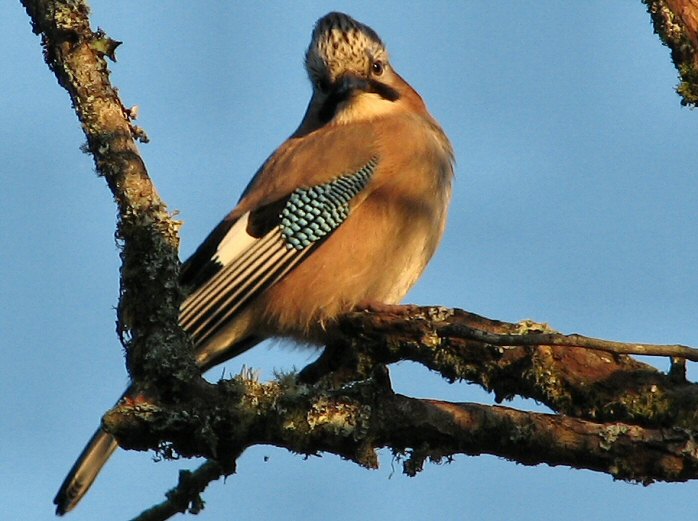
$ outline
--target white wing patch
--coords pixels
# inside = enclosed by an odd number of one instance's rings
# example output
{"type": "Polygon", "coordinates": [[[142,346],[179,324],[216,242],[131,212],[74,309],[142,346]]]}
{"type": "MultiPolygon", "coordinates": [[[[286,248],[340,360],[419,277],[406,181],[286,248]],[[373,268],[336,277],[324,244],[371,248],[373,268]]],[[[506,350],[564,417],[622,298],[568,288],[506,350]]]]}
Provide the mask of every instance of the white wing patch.
{"type": "Polygon", "coordinates": [[[196,344],[201,344],[221,331],[232,317],[257,295],[270,285],[278,281],[315,248],[309,247],[301,251],[288,248],[281,235],[278,226],[259,239],[232,229],[222,242],[216,256],[217,260],[230,259],[207,282],[192,293],[180,307],[180,323],[188,332],[196,344]],[[240,238],[242,245],[235,243],[234,239],[236,235],[240,238]]]}
{"type": "Polygon", "coordinates": [[[251,236],[247,233],[247,229],[249,218],[249,211],[237,220],[237,221],[226,234],[222,241],[219,244],[215,255],[212,260],[224,266],[228,264],[238,257],[244,252],[248,250],[257,239],[251,236]]]}

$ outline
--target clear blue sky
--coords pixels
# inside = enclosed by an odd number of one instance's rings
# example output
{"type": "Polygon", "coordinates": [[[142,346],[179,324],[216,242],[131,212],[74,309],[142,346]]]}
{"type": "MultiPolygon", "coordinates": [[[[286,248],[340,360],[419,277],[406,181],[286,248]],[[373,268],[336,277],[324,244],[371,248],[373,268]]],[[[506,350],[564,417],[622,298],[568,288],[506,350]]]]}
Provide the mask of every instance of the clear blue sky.
{"type": "MultiPolygon", "coordinates": [[[[698,216],[698,114],[682,108],[673,90],[677,80],[667,49],[659,45],[641,1],[361,2],[231,2],[150,2],[94,0],[92,23],[122,42],[112,77],[127,105],[140,105],[140,122],[153,140],[141,150],[160,192],[186,223],[182,233],[182,256],[188,255],[235,201],[257,166],[298,125],[311,91],[301,64],[314,21],[329,10],[341,10],[372,26],[388,44],[396,69],[420,92],[453,141],[458,159],[456,187],[447,235],[427,274],[408,297],[409,302],[457,306],[498,319],[547,321],[560,330],[620,340],[697,344],[698,216]]],[[[78,150],[84,139],[66,95],[43,62],[38,41],[17,1],[0,5],[0,92],[2,96],[0,222],[0,394],[0,518],[31,520],[52,519],[52,495],[104,411],[112,405],[127,381],[120,347],[114,332],[119,260],[113,237],[115,209],[104,181],[94,174],[91,158],[78,150]]],[[[535,520],[546,519],[695,519],[698,483],[645,486],[615,482],[607,475],[565,468],[525,467],[492,457],[456,457],[452,465],[429,465],[416,479],[403,476],[384,452],[379,471],[368,471],[330,455],[306,460],[273,447],[256,447],[241,458],[238,474],[211,486],[202,520],[245,519],[412,519],[535,520]]],[[[194,462],[154,463],[150,454],[118,452],[70,520],[127,519],[157,501],[176,480],[176,471],[194,462]]],[[[397,390],[411,395],[490,403],[492,399],[474,386],[445,384],[419,367],[403,364],[392,369],[397,390]]],[[[226,374],[238,372],[242,362],[269,375],[273,369],[301,368],[313,354],[277,345],[259,347],[225,366],[226,374]]],[[[531,402],[515,401],[515,407],[540,408],[531,402]]]]}

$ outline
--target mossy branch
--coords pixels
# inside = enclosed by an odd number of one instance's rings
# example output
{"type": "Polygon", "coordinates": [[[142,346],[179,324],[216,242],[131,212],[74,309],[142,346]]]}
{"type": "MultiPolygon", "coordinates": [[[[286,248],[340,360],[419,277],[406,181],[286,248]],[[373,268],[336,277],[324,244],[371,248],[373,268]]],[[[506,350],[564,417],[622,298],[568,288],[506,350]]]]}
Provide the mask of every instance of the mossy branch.
{"type": "Polygon", "coordinates": [[[680,76],[680,82],[676,89],[681,98],[682,105],[694,107],[698,105],[698,0],[642,0],[646,5],[651,17],[655,32],[666,46],[670,48],[672,60],[680,76]]]}
{"type": "Polygon", "coordinates": [[[95,32],[90,27],[89,8],[84,0],[21,0],[31,19],[34,32],[40,35],[46,61],[61,86],[67,91],[87,139],[86,148],[94,159],[97,171],[107,182],[118,207],[116,235],[121,247],[121,273],[117,328],[126,350],[128,371],[137,382],[147,382],[152,390],[172,388],[172,378],[187,381],[200,375],[194,363],[188,338],[178,325],[179,305],[182,297],[179,289],[178,222],[173,220],[150,179],[135,140],[147,140],[144,132],[132,123],[132,112],[125,107],[111,83],[106,58],[116,61],[115,51],[119,44],[100,30],[95,32]]]}
{"type": "MultiPolygon", "coordinates": [[[[514,324],[491,319],[461,310],[436,307],[395,306],[376,312],[359,312],[347,315],[339,325],[335,341],[317,362],[301,373],[311,382],[319,374],[342,367],[352,367],[359,371],[376,363],[388,364],[401,360],[411,360],[439,373],[449,381],[461,380],[479,384],[501,401],[517,396],[532,398],[563,414],[598,421],[628,421],[648,425],[673,425],[698,431],[698,385],[688,382],[677,372],[664,373],[625,354],[634,345],[550,332],[549,326],[528,321],[514,324]],[[611,352],[618,346],[620,353],[611,352]]],[[[640,346],[638,353],[666,350],[667,359],[675,355],[674,346],[640,346]]],[[[680,345],[681,351],[691,349],[680,345]]]]}
{"type": "MultiPolygon", "coordinates": [[[[211,385],[206,393],[176,407],[161,408],[155,405],[144,408],[125,404],[114,409],[105,416],[104,423],[124,447],[138,449],[157,447],[165,456],[172,451],[185,456],[204,456],[216,461],[220,467],[207,467],[203,475],[194,474],[196,484],[189,497],[195,508],[200,508],[199,493],[206,483],[234,470],[233,460],[246,448],[258,444],[274,445],[301,454],[312,455],[322,452],[334,454],[368,468],[378,467],[377,449],[386,447],[403,460],[403,472],[414,477],[423,467],[425,462],[447,460],[458,454],[472,455],[491,454],[527,465],[548,464],[605,472],[618,479],[647,484],[657,480],[675,482],[698,478],[698,455],[694,431],[672,427],[647,427],[625,422],[595,422],[562,415],[525,412],[505,407],[412,398],[392,393],[387,372],[379,366],[370,376],[337,389],[323,384],[304,386],[290,376],[265,384],[243,377],[211,385]]],[[[168,494],[176,498],[157,506],[160,512],[184,511],[189,505],[184,499],[191,484],[186,483],[168,494]]],[[[169,517],[152,517],[152,508],[143,519],[165,519],[169,517]]]]}

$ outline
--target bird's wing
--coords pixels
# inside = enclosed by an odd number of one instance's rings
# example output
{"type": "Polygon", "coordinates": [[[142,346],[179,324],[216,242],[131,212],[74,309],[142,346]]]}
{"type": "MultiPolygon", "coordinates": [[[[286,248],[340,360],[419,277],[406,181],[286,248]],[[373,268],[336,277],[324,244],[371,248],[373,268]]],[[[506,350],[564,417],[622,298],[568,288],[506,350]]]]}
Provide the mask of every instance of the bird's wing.
{"type": "MultiPolygon", "coordinates": [[[[181,307],[180,323],[189,332],[195,343],[200,345],[218,333],[224,325],[262,291],[282,278],[320,245],[348,216],[359,196],[369,183],[379,163],[378,156],[371,156],[361,167],[338,172],[327,180],[309,185],[302,184],[283,197],[247,211],[234,221],[225,225],[226,231],[212,238],[217,241],[216,247],[207,246],[210,257],[199,266],[198,273],[207,276],[204,282],[194,289],[181,307]]],[[[192,268],[188,267],[189,273],[193,273],[192,268]]]]}

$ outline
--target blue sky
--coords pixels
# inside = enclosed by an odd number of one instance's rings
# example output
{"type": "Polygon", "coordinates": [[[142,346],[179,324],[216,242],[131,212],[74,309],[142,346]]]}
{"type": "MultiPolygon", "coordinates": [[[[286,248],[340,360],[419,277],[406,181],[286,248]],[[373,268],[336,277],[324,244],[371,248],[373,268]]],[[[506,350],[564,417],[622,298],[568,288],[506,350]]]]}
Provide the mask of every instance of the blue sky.
{"type": "MultiPolygon", "coordinates": [[[[440,251],[408,302],[455,306],[503,320],[536,319],[563,331],[628,341],[698,344],[696,329],[698,244],[698,179],[696,175],[698,115],[681,107],[673,90],[677,80],[667,49],[661,46],[639,1],[533,2],[267,2],[150,2],[94,0],[92,23],[122,42],[112,76],[126,104],[140,106],[140,121],[153,141],[140,149],[163,197],[184,221],[181,256],[186,257],[233,204],[260,162],[298,125],[311,91],[301,64],[315,19],[331,10],[341,10],[372,26],[389,46],[395,68],[420,92],[453,141],[457,157],[457,178],[449,226],[440,251]]],[[[0,224],[0,345],[5,361],[1,368],[0,506],[7,519],[51,520],[51,499],[72,461],[127,381],[122,354],[114,330],[118,283],[118,256],[113,237],[115,210],[104,181],[95,175],[91,158],[79,151],[84,138],[65,94],[43,62],[38,42],[18,1],[0,5],[0,90],[2,94],[0,224]]],[[[525,467],[492,457],[458,457],[449,465],[429,465],[417,478],[407,478],[384,452],[379,471],[368,471],[330,455],[307,460],[270,447],[256,447],[241,458],[238,474],[209,487],[203,519],[443,519],[524,520],[610,518],[643,520],[695,518],[697,483],[642,486],[616,482],[606,475],[560,467],[525,467]]],[[[128,519],[158,500],[176,480],[176,471],[195,462],[153,462],[150,454],[118,452],[71,519],[128,519]]],[[[491,397],[472,385],[448,385],[419,367],[404,363],[391,369],[396,389],[409,395],[491,403],[491,397]]],[[[314,354],[276,342],[211,371],[212,378],[239,372],[242,362],[268,377],[274,369],[301,368],[314,354]]],[[[540,409],[538,405],[518,399],[513,406],[540,409]]]]}

